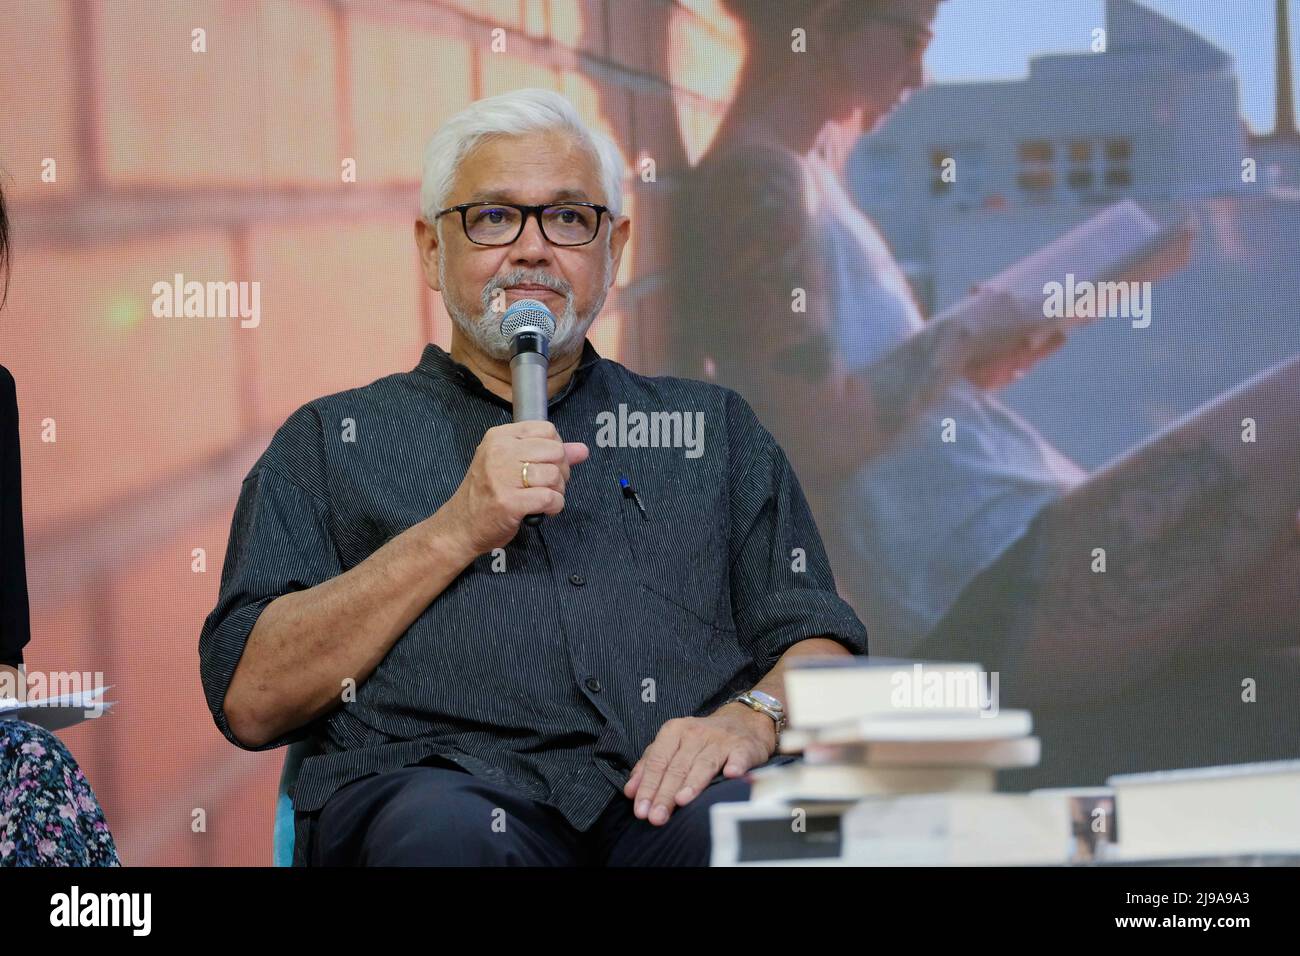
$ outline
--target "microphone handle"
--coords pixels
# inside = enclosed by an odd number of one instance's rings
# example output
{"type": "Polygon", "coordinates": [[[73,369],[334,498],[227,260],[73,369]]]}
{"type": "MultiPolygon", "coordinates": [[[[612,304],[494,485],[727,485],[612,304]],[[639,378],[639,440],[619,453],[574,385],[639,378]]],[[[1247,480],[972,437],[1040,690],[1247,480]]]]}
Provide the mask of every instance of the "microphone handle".
{"type": "MultiPolygon", "coordinates": [[[[548,421],[547,387],[548,356],[534,351],[523,351],[513,356],[511,361],[514,421],[548,421]]],[[[541,524],[544,514],[528,514],[523,522],[532,528],[541,524]]]]}

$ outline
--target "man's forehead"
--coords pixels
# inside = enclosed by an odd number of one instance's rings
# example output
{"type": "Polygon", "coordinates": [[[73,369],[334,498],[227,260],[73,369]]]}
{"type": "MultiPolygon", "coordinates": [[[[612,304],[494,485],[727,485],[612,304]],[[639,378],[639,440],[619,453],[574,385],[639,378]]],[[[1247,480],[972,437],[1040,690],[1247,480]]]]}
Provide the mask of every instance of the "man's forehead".
{"type": "Polygon", "coordinates": [[[591,201],[591,190],[574,186],[561,187],[549,189],[533,189],[517,186],[486,186],[470,189],[471,194],[465,201],[475,202],[484,201],[529,204],[532,199],[542,202],[548,202],[570,200],[580,200],[591,201]]]}
{"type": "Polygon", "coordinates": [[[455,177],[455,191],[462,201],[488,201],[526,203],[571,200],[599,200],[600,180],[589,155],[569,138],[542,133],[493,137],[481,143],[464,158],[455,177]]]}

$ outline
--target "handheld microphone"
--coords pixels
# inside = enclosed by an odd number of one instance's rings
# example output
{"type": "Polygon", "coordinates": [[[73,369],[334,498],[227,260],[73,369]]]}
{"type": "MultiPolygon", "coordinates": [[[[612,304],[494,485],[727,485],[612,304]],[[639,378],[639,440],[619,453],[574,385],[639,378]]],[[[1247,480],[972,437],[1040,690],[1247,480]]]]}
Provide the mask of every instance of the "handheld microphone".
{"type": "MultiPolygon", "coordinates": [[[[503,316],[500,329],[502,335],[511,342],[512,352],[511,365],[514,421],[548,421],[547,381],[549,365],[549,343],[556,329],[554,316],[545,304],[535,299],[520,299],[510,305],[503,316]]],[[[530,513],[523,522],[534,527],[540,524],[544,515],[530,513]]]]}

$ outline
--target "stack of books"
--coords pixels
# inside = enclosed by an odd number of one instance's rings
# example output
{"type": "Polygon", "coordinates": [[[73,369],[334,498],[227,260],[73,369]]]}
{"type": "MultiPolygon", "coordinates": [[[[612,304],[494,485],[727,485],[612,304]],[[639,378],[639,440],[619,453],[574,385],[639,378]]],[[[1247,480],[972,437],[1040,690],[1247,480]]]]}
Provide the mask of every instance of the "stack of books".
{"type": "Polygon", "coordinates": [[[860,865],[1063,863],[1087,853],[1077,838],[1080,792],[1060,791],[996,794],[997,770],[1036,765],[1041,750],[1028,711],[999,709],[996,677],[974,664],[857,657],[827,657],[793,661],[784,676],[789,726],[782,735],[781,752],[803,754],[802,760],[752,770],[750,802],[715,804],[712,808],[714,866],[762,863],[860,865]]]}
{"type": "Polygon", "coordinates": [[[1236,857],[1264,858],[1263,862],[1300,863],[1300,759],[1111,776],[1106,783],[1115,793],[1116,811],[1124,817],[1119,840],[1109,859],[1147,862],[1201,859],[1230,863],[1236,857]]]}
{"type": "Polygon", "coordinates": [[[909,661],[864,657],[825,657],[793,662],[786,672],[785,686],[790,724],[782,736],[781,752],[803,752],[803,761],[756,770],[752,775],[752,799],[856,799],[868,796],[925,792],[993,792],[997,769],[1036,765],[1040,756],[1039,740],[1031,735],[1032,719],[1027,711],[998,709],[996,679],[973,664],[909,661]]]}
{"type": "Polygon", "coordinates": [[[1248,863],[1300,863],[1300,759],[1111,776],[1104,787],[1042,789],[1023,793],[997,793],[994,778],[999,769],[1033,766],[1040,756],[1029,713],[998,707],[997,677],[972,664],[837,656],[792,662],[784,677],[790,725],[782,735],[781,752],[803,754],[796,762],[764,766],[750,772],[751,800],[712,805],[713,865],[1027,865],[1089,862],[1125,864],[1248,863]]]}

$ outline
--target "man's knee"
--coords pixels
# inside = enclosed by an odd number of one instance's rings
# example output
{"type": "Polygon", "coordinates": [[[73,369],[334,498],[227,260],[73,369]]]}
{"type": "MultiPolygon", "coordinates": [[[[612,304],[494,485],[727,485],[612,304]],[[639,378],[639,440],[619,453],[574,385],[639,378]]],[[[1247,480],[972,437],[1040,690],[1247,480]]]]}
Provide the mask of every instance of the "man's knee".
{"type": "Polygon", "coordinates": [[[675,809],[666,824],[656,826],[643,819],[632,820],[609,852],[606,864],[613,867],[642,866],[704,867],[710,864],[712,850],[711,837],[711,805],[721,802],[746,802],[750,797],[751,785],[744,777],[712,781],[693,801],[675,809]]]}

